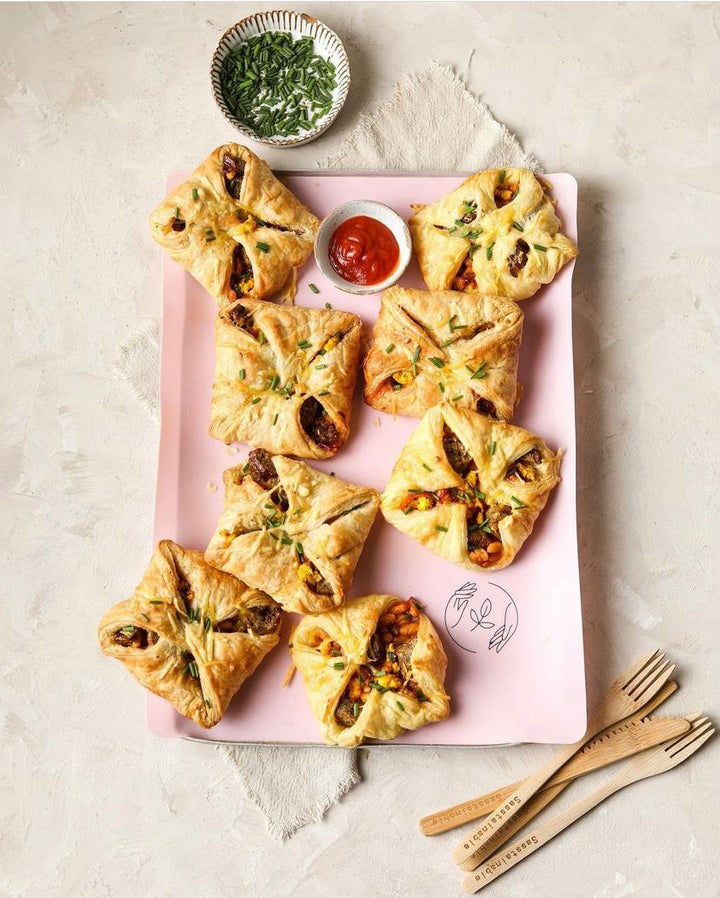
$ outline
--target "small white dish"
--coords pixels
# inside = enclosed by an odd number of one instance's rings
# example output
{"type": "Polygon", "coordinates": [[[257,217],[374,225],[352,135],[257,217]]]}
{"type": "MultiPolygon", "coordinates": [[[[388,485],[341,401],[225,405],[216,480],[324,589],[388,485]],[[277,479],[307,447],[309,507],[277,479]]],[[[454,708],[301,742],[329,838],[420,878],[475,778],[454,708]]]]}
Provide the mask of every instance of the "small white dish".
{"type": "Polygon", "coordinates": [[[352,200],[333,209],[321,222],[315,241],[314,252],[318,267],[326,279],[336,288],[348,293],[362,295],[377,293],[395,284],[405,271],[412,257],[412,244],[409,230],[403,218],[389,206],[373,200],[352,200]],[[336,229],[345,221],[356,216],[366,216],[382,223],[391,231],[398,245],[399,251],[398,262],[389,276],[382,281],[371,285],[355,284],[346,280],[337,273],[330,262],[329,253],[329,243],[336,229]]]}
{"type": "Polygon", "coordinates": [[[350,86],[350,74],[348,58],[343,44],[335,32],[314,17],[285,10],[256,13],[241,20],[226,31],[220,40],[213,56],[210,72],[213,96],[222,114],[241,133],[252,140],[279,148],[297,146],[314,140],[332,125],[344,105],[350,86]],[[275,135],[264,137],[260,136],[248,125],[233,114],[225,99],[222,89],[221,73],[224,61],[233,49],[250,38],[267,32],[289,32],[294,38],[309,37],[313,39],[317,53],[334,64],[337,84],[332,92],[332,105],[328,112],[313,129],[296,136],[275,135]]]}

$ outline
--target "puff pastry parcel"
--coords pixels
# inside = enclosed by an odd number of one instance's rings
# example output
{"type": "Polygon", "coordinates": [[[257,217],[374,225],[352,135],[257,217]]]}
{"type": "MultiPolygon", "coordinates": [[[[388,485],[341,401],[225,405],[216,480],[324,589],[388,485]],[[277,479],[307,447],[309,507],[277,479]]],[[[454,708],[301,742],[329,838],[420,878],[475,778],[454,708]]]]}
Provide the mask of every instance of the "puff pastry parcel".
{"type": "Polygon", "coordinates": [[[402,450],[382,497],[381,508],[386,520],[398,529],[448,560],[471,570],[497,570],[509,566],[528,537],[554,486],[558,483],[561,453],[554,454],[539,437],[527,430],[443,403],[428,411],[402,450]]]}
{"type": "Polygon", "coordinates": [[[361,319],[347,312],[299,307],[283,307],[244,298],[219,311],[216,323],[216,368],[211,405],[210,435],[227,442],[244,441],[276,453],[318,458],[333,456],[347,439],[357,370],[361,331],[361,319]]]}
{"type": "Polygon", "coordinates": [[[275,298],[292,300],[295,292],[296,269],[305,263],[312,250],[319,221],[275,176],[265,162],[244,146],[229,142],[215,149],[197,169],[153,210],[150,217],[150,227],[153,238],[222,304],[244,295],[259,299],[275,298]]]}
{"type": "Polygon", "coordinates": [[[391,413],[421,417],[427,409],[444,399],[458,406],[477,410],[494,418],[510,420],[518,398],[517,375],[518,355],[522,337],[523,313],[514,302],[500,298],[445,291],[425,291],[391,287],[383,293],[379,316],[374,327],[372,344],[364,363],[365,381],[365,402],[377,409],[391,413]]]}
{"type": "Polygon", "coordinates": [[[559,232],[560,223],[543,185],[530,170],[525,169],[486,170],[472,175],[456,189],[431,205],[413,205],[414,213],[409,222],[414,247],[425,283],[432,290],[454,290],[485,294],[495,294],[521,300],[533,296],[542,284],[549,283],[566,263],[577,255],[577,248],[571,240],[559,232]]]}
{"type": "Polygon", "coordinates": [[[447,659],[437,632],[414,599],[404,601],[393,595],[370,595],[352,600],[342,607],[326,614],[306,616],[295,629],[292,641],[293,660],[304,681],[312,711],[319,722],[325,741],[344,746],[356,746],[366,738],[386,740],[449,716],[449,698],[443,689],[447,659]]]}
{"type": "Polygon", "coordinates": [[[344,602],[360,555],[378,509],[379,497],[375,490],[352,484],[313,469],[304,463],[256,449],[251,452],[247,464],[229,469],[223,475],[225,486],[225,507],[205,555],[208,562],[267,592],[288,610],[306,613],[325,611],[344,602]]]}
{"type": "Polygon", "coordinates": [[[269,596],[228,574],[210,567],[199,551],[187,550],[168,539],[159,543],[146,572],[132,597],[113,606],[100,621],[98,635],[102,652],[120,661],[143,686],[170,702],[179,712],[205,728],[213,727],[221,718],[232,698],[278,641],[282,610],[269,596]]]}

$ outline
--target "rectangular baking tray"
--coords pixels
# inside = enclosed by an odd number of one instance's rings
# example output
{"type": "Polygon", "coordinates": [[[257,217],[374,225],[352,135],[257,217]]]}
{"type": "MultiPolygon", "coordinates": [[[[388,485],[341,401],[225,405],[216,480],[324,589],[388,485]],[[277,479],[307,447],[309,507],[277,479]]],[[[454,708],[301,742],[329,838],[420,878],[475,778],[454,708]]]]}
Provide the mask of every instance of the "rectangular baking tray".
{"type": "MultiPolygon", "coordinates": [[[[552,283],[522,304],[525,322],[519,369],[524,392],[513,421],[540,434],[552,448],[563,447],[562,479],[515,562],[504,571],[475,574],[450,564],[392,528],[379,513],[355,573],[351,594],[388,593],[419,598],[439,632],[449,657],[446,687],[452,699],[450,718],[395,739],[392,744],[476,746],[520,742],[570,743],[581,737],[587,720],[576,526],[576,454],[572,330],[572,278],[574,263],[569,263],[552,283]]],[[[183,268],[165,256],[163,264],[163,316],[161,369],[161,429],[154,529],[154,539],[170,538],[187,547],[205,549],[223,506],[222,470],[245,460],[247,445],[228,446],[207,436],[213,368],[215,302],[183,268]]],[[[321,741],[299,674],[285,690],[280,686],[290,662],[287,639],[298,616],[287,614],[280,643],[238,693],[221,722],[210,731],[200,729],[155,695],[148,696],[147,719],[155,735],[237,743],[313,744],[321,741]]],[[[279,174],[284,182],[319,218],[347,199],[364,198],[384,202],[407,218],[411,203],[430,203],[457,186],[465,176],[387,173],[370,174],[298,172],[279,174]]],[[[383,490],[400,450],[419,420],[380,413],[362,403],[362,375],[358,379],[349,441],[333,460],[309,463],[347,480],[383,490]]],[[[296,304],[322,308],[326,302],[361,316],[367,339],[379,308],[380,295],[356,296],[332,289],[311,258],[299,272],[296,304]],[[321,289],[317,296],[307,286],[312,282],[321,289]]],[[[564,232],[576,241],[577,184],[571,174],[549,174],[564,232]]],[[[410,287],[424,287],[414,260],[399,284],[410,287]]],[[[167,182],[170,191],[188,174],[176,171],[167,182]]]]}

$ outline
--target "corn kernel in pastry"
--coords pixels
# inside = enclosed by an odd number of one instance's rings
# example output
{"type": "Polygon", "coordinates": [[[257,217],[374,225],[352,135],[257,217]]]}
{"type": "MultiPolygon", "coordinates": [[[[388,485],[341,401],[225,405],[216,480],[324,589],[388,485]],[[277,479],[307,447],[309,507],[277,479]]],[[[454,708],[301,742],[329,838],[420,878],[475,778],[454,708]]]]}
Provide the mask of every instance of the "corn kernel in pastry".
{"type": "Polygon", "coordinates": [[[449,698],[443,689],[447,659],[439,637],[432,624],[413,598],[406,601],[390,595],[371,595],[351,600],[342,607],[324,614],[305,616],[298,625],[293,637],[292,658],[305,683],[309,702],[326,742],[354,747],[366,739],[386,740],[449,716],[449,698]]]}
{"type": "Polygon", "coordinates": [[[552,490],[559,481],[561,452],[553,453],[541,438],[526,430],[468,410],[440,404],[426,413],[401,452],[381,500],[381,511],[390,524],[444,558],[470,570],[498,570],[510,564],[528,537],[552,490]]]}
{"type": "Polygon", "coordinates": [[[150,217],[151,234],[170,256],[194,276],[222,305],[245,294],[257,299],[277,299],[290,302],[295,294],[296,269],[303,265],[312,251],[319,221],[275,176],[265,162],[243,145],[229,143],[215,149],[197,169],[153,210],[150,217]]]}
{"type": "Polygon", "coordinates": [[[422,275],[429,289],[499,295],[519,300],[533,296],[542,285],[550,282],[565,264],[577,255],[577,248],[569,238],[559,232],[560,222],[544,186],[529,169],[488,170],[472,175],[455,190],[430,205],[414,205],[409,225],[422,275]]]}
{"type": "Polygon", "coordinates": [[[357,372],[362,322],[357,316],[343,311],[281,306],[247,299],[237,301],[219,312],[216,322],[216,364],[211,403],[210,435],[225,442],[245,441],[274,453],[285,453],[308,458],[327,458],[335,454],[348,438],[353,395],[357,372]]]}
{"type": "Polygon", "coordinates": [[[359,558],[378,509],[379,497],[375,490],[355,485],[318,471],[301,462],[280,456],[272,456],[262,448],[251,451],[247,464],[227,470],[223,477],[226,489],[225,507],[205,555],[208,562],[264,590],[288,610],[309,613],[328,610],[344,602],[359,558]]]}
{"type": "Polygon", "coordinates": [[[179,712],[205,728],[212,727],[220,720],[232,698],[270,650],[278,643],[282,610],[268,595],[207,564],[201,552],[185,549],[167,539],[159,543],[144,577],[131,598],[116,604],[105,615],[99,625],[98,636],[103,653],[118,659],[143,686],[170,702],[179,712]]]}
{"type": "Polygon", "coordinates": [[[392,287],[383,292],[380,312],[373,330],[372,343],[364,363],[366,403],[384,412],[420,417],[431,407],[441,401],[480,411],[496,419],[511,420],[519,395],[517,371],[524,316],[518,305],[507,299],[448,291],[426,291],[392,287]]]}

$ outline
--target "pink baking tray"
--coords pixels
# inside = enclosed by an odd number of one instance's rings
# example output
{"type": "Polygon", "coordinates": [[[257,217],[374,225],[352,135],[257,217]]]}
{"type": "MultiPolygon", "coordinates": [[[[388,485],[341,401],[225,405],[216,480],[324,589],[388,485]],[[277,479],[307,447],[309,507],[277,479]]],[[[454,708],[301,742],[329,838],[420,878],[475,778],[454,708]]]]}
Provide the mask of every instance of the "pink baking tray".
{"type": "MultiPolygon", "coordinates": [[[[526,317],[519,372],[525,391],[514,421],[539,433],[551,447],[563,447],[562,479],[523,550],[510,568],[485,577],[447,563],[386,524],[379,513],[355,573],[351,594],[389,593],[420,598],[441,635],[449,658],[446,687],[453,700],[449,719],[396,739],[394,744],[483,745],[525,741],[569,744],[582,736],[587,718],[576,529],[576,460],[572,332],[572,263],[523,307],[526,317]]],[[[245,459],[246,445],[229,448],[207,435],[210,396],[214,370],[214,300],[181,268],[165,256],[161,377],[161,431],[154,531],[155,540],[169,537],[185,546],[205,549],[223,505],[222,470],[245,459]]],[[[298,674],[287,689],[280,688],[290,660],[286,642],[296,615],[286,615],[280,644],[237,695],[222,721],[212,731],[202,731],[157,696],[148,696],[148,723],[153,734],[235,742],[310,743],[321,741],[298,674]]],[[[282,180],[321,218],[336,205],[357,197],[383,201],[407,217],[411,202],[430,203],[461,183],[461,176],[382,174],[287,173],[282,180]]],[[[384,415],[364,405],[359,377],[349,440],[335,459],[311,464],[345,479],[383,490],[397,456],[418,420],[384,415]]],[[[360,315],[368,333],[379,309],[379,295],[356,297],[333,289],[310,260],[299,274],[298,304],[321,308],[325,302],[360,315]],[[307,288],[311,281],[321,288],[318,296],[307,288]]],[[[549,175],[565,232],[576,240],[577,182],[568,174],[549,175]]],[[[399,282],[409,287],[423,287],[415,262],[399,282]]],[[[176,172],[168,182],[170,190],[186,175],[176,172]]]]}

